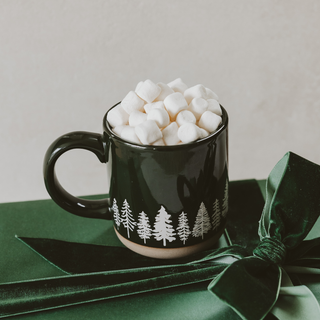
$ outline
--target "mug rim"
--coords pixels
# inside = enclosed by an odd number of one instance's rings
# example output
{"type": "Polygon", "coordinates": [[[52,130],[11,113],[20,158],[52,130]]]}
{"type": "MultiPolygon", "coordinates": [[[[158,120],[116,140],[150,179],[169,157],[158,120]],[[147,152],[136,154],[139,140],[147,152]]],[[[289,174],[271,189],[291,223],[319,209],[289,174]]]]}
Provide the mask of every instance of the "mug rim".
{"type": "Polygon", "coordinates": [[[219,103],[222,111],[222,122],[216,131],[203,138],[188,143],[184,143],[173,145],[151,145],[139,144],[125,140],[120,137],[113,132],[111,127],[107,120],[107,116],[109,111],[119,105],[122,102],[120,101],[107,110],[103,118],[103,130],[110,136],[114,139],[124,144],[128,145],[132,147],[148,150],[171,150],[177,148],[181,149],[188,148],[205,143],[209,140],[214,136],[219,136],[228,126],[228,114],[224,107],[219,103]]]}

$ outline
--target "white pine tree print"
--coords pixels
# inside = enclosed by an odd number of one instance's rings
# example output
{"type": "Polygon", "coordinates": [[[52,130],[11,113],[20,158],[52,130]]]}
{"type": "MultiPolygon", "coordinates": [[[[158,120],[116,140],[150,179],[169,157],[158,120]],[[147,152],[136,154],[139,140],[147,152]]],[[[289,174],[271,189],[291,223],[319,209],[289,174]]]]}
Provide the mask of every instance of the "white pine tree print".
{"type": "Polygon", "coordinates": [[[127,235],[129,239],[130,237],[130,232],[128,231],[133,231],[134,227],[136,224],[133,217],[131,213],[130,207],[126,199],[125,199],[123,203],[122,209],[121,212],[121,220],[124,226],[127,230],[127,235]]]}
{"type": "Polygon", "coordinates": [[[226,217],[228,210],[228,193],[229,195],[228,190],[228,181],[226,181],[226,183],[224,191],[224,195],[222,207],[222,216],[225,217],[226,217]]]}
{"type": "Polygon", "coordinates": [[[184,245],[188,238],[191,233],[188,222],[188,219],[186,213],[182,212],[179,216],[178,221],[178,225],[177,229],[180,240],[181,240],[184,245]]]}
{"type": "Polygon", "coordinates": [[[171,215],[168,214],[163,206],[161,206],[160,210],[157,212],[159,212],[155,218],[155,221],[153,233],[154,236],[157,241],[163,241],[163,246],[166,246],[166,242],[167,240],[170,242],[174,241],[176,238],[175,236],[176,234],[171,224],[172,221],[170,219],[171,215]]]}
{"type": "Polygon", "coordinates": [[[137,232],[140,238],[144,240],[144,243],[146,243],[146,239],[150,239],[151,234],[152,236],[151,227],[149,223],[149,219],[147,215],[146,215],[144,211],[143,211],[139,213],[137,227],[138,228],[137,232]]]}
{"type": "Polygon", "coordinates": [[[197,214],[196,219],[192,232],[192,236],[195,237],[202,237],[202,239],[204,238],[204,234],[208,232],[208,231],[212,229],[212,224],[211,226],[210,218],[208,214],[207,210],[203,202],[202,202],[199,209],[197,214]]]}
{"type": "Polygon", "coordinates": [[[113,205],[112,206],[114,221],[117,227],[118,230],[119,228],[121,223],[121,219],[119,210],[116,199],[114,197],[113,201],[113,205]]]}
{"type": "Polygon", "coordinates": [[[217,229],[219,227],[221,218],[221,211],[219,206],[219,202],[218,199],[216,199],[213,205],[212,223],[213,229],[217,229]]]}

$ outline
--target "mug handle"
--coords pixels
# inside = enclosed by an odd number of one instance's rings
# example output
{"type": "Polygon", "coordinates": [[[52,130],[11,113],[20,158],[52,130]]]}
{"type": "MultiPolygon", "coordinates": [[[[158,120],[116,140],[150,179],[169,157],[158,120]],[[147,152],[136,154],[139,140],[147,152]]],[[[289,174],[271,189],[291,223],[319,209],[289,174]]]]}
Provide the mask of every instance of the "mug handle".
{"type": "Polygon", "coordinates": [[[43,167],[43,173],[46,189],[51,197],[60,207],[73,214],[84,217],[112,220],[112,215],[109,209],[110,207],[110,199],[88,200],[79,198],[72,195],[65,190],[58,181],[55,171],[55,164],[59,157],[66,152],[72,149],[84,149],[92,152],[97,156],[101,163],[107,163],[106,155],[108,155],[107,149],[109,148],[108,138],[105,134],[105,140],[102,135],[95,133],[78,131],[80,132],[71,132],[60,137],[53,142],[48,149],[45,155],[43,167]]]}

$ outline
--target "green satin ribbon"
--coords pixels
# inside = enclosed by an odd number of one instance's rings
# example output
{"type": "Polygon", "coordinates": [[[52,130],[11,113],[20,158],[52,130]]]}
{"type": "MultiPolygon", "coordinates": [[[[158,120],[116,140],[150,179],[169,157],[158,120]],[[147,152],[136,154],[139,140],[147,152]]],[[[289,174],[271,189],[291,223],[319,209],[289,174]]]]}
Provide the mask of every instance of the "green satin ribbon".
{"type": "MultiPolygon", "coordinates": [[[[64,306],[140,293],[205,281],[212,280],[207,289],[225,302],[243,319],[251,320],[268,319],[287,319],[282,307],[290,299],[307,307],[301,309],[308,311],[312,320],[320,316],[319,306],[310,290],[303,286],[294,286],[286,272],[315,272],[320,270],[320,238],[304,240],[319,217],[320,211],[320,196],[319,192],[320,176],[320,167],[292,153],[287,153],[274,168],[267,179],[266,200],[259,225],[260,244],[251,253],[238,245],[206,251],[185,259],[167,262],[162,265],[141,259],[137,264],[123,270],[111,269],[107,266],[108,271],[84,273],[60,277],[9,283],[0,285],[0,317],[56,308],[64,306]]],[[[109,248],[114,255],[126,248],[109,248]]],[[[32,239],[21,239],[32,247],[32,239]]]]}
{"type": "Polygon", "coordinates": [[[320,180],[320,167],[292,153],[287,153],[276,165],[267,179],[266,194],[266,201],[259,224],[260,245],[253,251],[253,256],[246,257],[235,262],[228,267],[211,282],[208,289],[226,303],[238,313],[242,319],[253,320],[263,319],[271,310],[277,301],[281,285],[282,271],[282,266],[299,264],[303,257],[303,249],[310,247],[317,248],[309,258],[315,262],[319,261],[320,254],[319,239],[310,240],[307,245],[303,241],[320,215],[320,194],[319,190],[320,180]],[[235,285],[246,290],[235,290],[235,285]]]}

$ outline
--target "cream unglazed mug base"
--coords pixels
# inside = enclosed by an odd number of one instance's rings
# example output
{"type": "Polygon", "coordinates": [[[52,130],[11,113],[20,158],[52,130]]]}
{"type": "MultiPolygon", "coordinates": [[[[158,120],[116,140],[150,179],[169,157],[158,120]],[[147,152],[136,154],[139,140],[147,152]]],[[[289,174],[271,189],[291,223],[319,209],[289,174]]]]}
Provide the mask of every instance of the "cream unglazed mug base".
{"type": "Polygon", "coordinates": [[[130,241],[126,238],[122,236],[115,230],[116,234],[121,242],[128,248],[133,251],[137,253],[148,257],[160,259],[173,259],[182,258],[191,255],[195,253],[209,249],[218,241],[224,230],[224,225],[213,237],[194,245],[175,248],[158,248],[150,247],[138,244],[130,241]]]}

